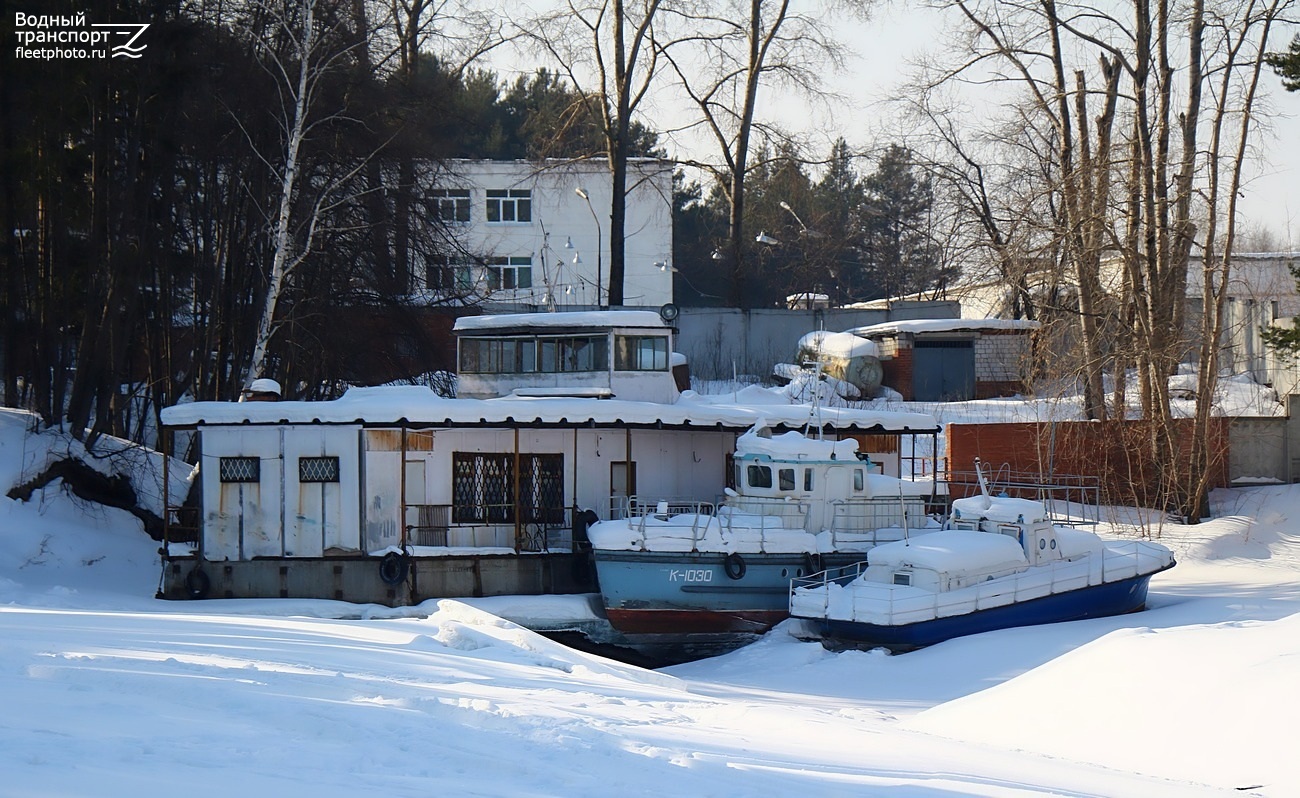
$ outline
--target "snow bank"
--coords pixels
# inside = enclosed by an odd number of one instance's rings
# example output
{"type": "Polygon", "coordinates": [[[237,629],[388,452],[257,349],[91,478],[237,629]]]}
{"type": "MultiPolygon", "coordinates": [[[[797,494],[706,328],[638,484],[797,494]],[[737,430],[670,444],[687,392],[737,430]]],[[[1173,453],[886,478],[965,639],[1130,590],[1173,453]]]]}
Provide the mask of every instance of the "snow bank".
{"type": "MultiPolygon", "coordinates": [[[[126,478],[135,492],[138,507],[161,519],[164,511],[163,486],[163,455],[148,448],[109,436],[100,436],[89,450],[69,433],[55,428],[42,428],[38,417],[28,411],[0,408],[0,495],[37,478],[61,460],[73,460],[106,477],[126,478]]],[[[170,505],[179,505],[185,498],[198,469],[172,457],[169,464],[170,505]]]]}

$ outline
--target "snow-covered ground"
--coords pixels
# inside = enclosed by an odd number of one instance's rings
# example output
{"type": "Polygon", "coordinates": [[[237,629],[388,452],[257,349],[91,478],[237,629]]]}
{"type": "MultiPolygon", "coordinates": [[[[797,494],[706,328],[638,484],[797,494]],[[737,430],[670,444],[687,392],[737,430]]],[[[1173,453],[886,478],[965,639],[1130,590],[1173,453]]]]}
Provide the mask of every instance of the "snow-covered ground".
{"type": "Polygon", "coordinates": [[[157,546],[127,513],[84,504],[53,484],[24,503],[5,498],[0,487],[0,796],[268,795],[692,796],[891,795],[923,797],[1060,795],[1105,796],[1300,795],[1300,759],[1291,752],[1300,699],[1300,488],[1273,486],[1215,493],[1215,521],[1160,531],[1181,564],[1152,580],[1149,611],[1137,615],[999,632],[960,639],[908,654],[830,650],[793,638],[789,621],[756,643],[723,657],[652,672],[566,649],[486,610],[521,619],[566,614],[581,598],[433,602],[404,610],[300,600],[165,602],[152,599],[158,580],[157,546]]]}

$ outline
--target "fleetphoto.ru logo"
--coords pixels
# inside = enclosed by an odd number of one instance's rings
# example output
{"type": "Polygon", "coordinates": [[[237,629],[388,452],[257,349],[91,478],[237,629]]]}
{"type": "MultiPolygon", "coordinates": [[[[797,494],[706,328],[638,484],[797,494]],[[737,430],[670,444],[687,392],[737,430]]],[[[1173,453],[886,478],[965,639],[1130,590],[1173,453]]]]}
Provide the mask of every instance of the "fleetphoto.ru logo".
{"type": "Polygon", "coordinates": [[[69,15],[27,14],[23,12],[15,12],[15,32],[19,43],[14,52],[17,58],[40,60],[64,59],[139,58],[148,46],[140,40],[149,23],[88,23],[85,13],[69,15]]]}

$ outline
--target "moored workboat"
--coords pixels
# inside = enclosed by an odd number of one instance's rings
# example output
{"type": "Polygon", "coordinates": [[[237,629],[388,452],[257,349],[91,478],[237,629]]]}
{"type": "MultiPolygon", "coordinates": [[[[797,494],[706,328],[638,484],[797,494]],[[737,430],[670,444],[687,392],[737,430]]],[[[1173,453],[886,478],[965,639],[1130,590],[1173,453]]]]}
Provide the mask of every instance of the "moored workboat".
{"type": "Polygon", "coordinates": [[[878,544],[929,531],[925,505],[935,489],[932,482],[918,483],[882,475],[868,458],[858,458],[855,440],[821,441],[792,431],[776,436],[758,427],[739,437],[733,462],[734,485],[721,503],[628,500],[618,519],[595,524],[588,530],[606,613],[612,625],[641,648],[688,648],[697,653],[729,648],[753,638],[787,616],[789,581],[830,567],[850,565],[878,544]]]}
{"type": "Polygon", "coordinates": [[[907,650],[956,637],[999,629],[1123,614],[1144,609],[1150,577],[1176,564],[1171,550],[1148,540],[1111,541],[1084,530],[1053,525],[1040,501],[981,495],[954,501],[948,529],[915,539],[893,542],[873,549],[866,564],[792,580],[790,615],[808,620],[825,641],[907,650]]]}

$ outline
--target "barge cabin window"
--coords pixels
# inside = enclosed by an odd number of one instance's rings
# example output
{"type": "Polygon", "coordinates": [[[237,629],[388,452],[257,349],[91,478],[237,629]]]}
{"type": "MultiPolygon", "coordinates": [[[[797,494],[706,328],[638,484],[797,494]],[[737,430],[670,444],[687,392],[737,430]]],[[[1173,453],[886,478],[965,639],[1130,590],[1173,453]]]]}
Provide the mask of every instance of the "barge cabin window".
{"type": "Polygon", "coordinates": [[[256,457],[221,457],[219,461],[219,477],[221,483],[254,483],[260,481],[260,459],[256,457]]]}
{"type": "Polygon", "coordinates": [[[461,338],[459,371],[470,374],[515,374],[607,371],[609,361],[607,336],[594,336],[461,338]]]}
{"type": "Polygon", "coordinates": [[[518,454],[519,474],[515,473],[516,455],[509,453],[480,453],[454,452],[452,475],[452,522],[459,524],[509,524],[518,521],[523,523],[560,524],[564,522],[563,454],[518,454]]]}

